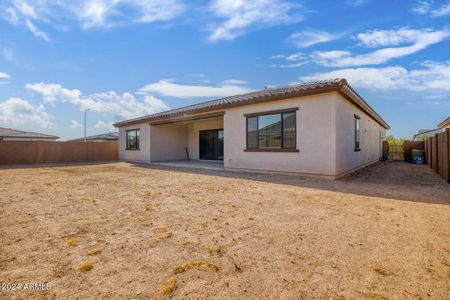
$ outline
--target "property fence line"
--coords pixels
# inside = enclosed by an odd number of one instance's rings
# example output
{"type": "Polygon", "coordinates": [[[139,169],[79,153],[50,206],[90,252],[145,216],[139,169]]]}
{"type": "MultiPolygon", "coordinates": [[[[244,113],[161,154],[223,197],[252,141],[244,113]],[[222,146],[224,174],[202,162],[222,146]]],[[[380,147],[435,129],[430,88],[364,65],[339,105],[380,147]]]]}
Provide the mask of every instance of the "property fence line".
{"type": "Polygon", "coordinates": [[[450,129],[446,129],[444,132],[437,134],[433,137],[428,138],[425,142],[425,150],[427,165],[431,168],[437,173],[445,180],[450,183],[450,129]]]}
{"type": "Polygon", "coordinates": [[[425,150],[425,142],[423,141],[405,141],[403,145],[404,149],[404,161],[409,163],[413,163],[413,159],[411,150],[415,149],[420,150],[425,150]]]}
{"type": "Polygon", "coordinates": [[[412,163],[412,157],[411,150],[415,149],[420,150],[425,150],[425,145],[424,141],[406,141],[401,145],[389,145],[388,141],[383,141],[383,148],[382,146],[384,156],[391,160],[402,161],[409,162],[407,163],[412,163]]]}
{"type": "Polygon", "coordinates": [[[64,142],[24,141],[0,141],[0,165],[13,164],[33,164],[56,163],[71,163],[82,162],[105,161],[113,161],[118,160],[118,142],[64,142]]]}

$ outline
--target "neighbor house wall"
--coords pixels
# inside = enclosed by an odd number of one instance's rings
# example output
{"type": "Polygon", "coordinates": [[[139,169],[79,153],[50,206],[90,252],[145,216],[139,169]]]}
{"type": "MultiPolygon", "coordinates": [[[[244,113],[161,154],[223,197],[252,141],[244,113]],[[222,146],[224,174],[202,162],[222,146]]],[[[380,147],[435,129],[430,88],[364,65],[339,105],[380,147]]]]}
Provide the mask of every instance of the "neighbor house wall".
{"type": "Polygon", "coordinates": [[[342,175],[348,172],[378,161],[382,154],[382,141],[386,136],[386,129],[364,112],[338,93],[335,101],[336,109],[336,175],[342,175]],[[360,151],[355,151],[354,146],[354,114],[360,116],[360,151]]]}
{"type": "Polygon", "coordinates": [[[150,126],[147,121],[146,123],[135,124],[119,128],[119,159],[122,160],[127,161],[150,162],[150,126]],[[140,129],[140,150],[126,150],[126,131],[131,129],[140,129]]]}
{"type": "Polygon", "coordinates": [[[219,117],[217,118],[208,119],[200,120],[196,120],[195,122],[188,124],[188,146],[189,156],[190,160],[199,160],[199,130],[218,129],[223,129],[223,117],[219,117]]]}
{"type": "Polygon", "coordinates": [[[174,123],[173,124],[155,125],[150,125],[150,161],[153,162],[183,160],[187,159],[186,149],[187,145],[187,124],[174,123]]]}
{"type": "Polygon", "coordinates": [[[290,173],[298,173],[316,175],[335,176],[335,144],[336,135],[335,124],[335,100],[337,93],[333,92],[324,94],[307,96],[231,108],[227,109],[224,116],[224,167],[230,169],[244,169],[290,173]],[[300,152],[245,152],[246,144],[246,118],[243,114],[264,112],[274,110],[296,108],[300,109],[296,111],[297,129],[297,148],[300,152]]]}

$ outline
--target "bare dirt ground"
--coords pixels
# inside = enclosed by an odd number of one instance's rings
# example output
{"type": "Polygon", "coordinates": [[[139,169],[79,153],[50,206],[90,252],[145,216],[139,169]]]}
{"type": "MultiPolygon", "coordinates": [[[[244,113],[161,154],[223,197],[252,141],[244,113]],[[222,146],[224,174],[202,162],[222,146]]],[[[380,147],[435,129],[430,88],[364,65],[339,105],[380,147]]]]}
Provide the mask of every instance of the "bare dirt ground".
{"type": "Polygon", "coordinates": [[[280,176],[142,166],[123,163],[113,164],[0,169],[0,279],[2,283],[48,282],[52,288],[47,291],[0,291],[0,298],[115,299],[362,299],[450,299],[450,187],[426,167],[397,163],[377,164],[345,179],[336,181],[280,176]]]}

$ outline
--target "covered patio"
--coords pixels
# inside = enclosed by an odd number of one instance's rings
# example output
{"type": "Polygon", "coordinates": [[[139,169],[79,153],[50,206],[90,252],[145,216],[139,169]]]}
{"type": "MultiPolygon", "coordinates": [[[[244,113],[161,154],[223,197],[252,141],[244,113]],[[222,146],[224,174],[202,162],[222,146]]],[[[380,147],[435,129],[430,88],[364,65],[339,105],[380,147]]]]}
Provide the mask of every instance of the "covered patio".
{"type": "Polygon", "coordinates": [[[151,122],[150,137],[150,161],[153,163],[168,163],[187,167],[186,163],[190,162],[189,167],[211,168],[212,165],[215,168],[220,165],[220,169],[223,169],[223,147],[224,143],[223,118],[223,112],[218,112],[214,113],[197,115],[187,115],[177,118],[168,120],[151,122]]]}

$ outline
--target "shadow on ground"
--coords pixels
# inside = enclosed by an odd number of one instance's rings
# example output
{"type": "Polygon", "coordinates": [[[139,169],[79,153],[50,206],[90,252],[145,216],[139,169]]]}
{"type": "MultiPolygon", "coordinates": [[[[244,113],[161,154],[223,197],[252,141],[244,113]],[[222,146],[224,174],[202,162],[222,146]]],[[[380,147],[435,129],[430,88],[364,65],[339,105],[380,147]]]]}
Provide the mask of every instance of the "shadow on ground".
{"type": "Polygon", "coordinates": [[[401,162],[381,162],[362,169],[342,179],[336,180],[319,179],[295,176],[253,173],[245,172],[199,169],[179,167],[171,167],[158,165],[138,164],[132,164],[136,167],[143,168],[205,175],[230,178],[234,178],[295,186],[305,188],[325,190],[342,193],[373,197],[380,197],[390,199],[404,200],[418,202],[450,205],[450,186],[429,168],[425,165],[417,165],[401,162]]]}

